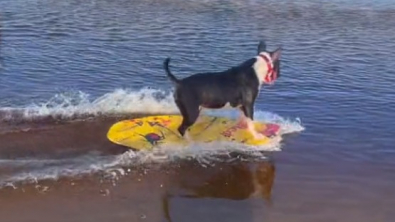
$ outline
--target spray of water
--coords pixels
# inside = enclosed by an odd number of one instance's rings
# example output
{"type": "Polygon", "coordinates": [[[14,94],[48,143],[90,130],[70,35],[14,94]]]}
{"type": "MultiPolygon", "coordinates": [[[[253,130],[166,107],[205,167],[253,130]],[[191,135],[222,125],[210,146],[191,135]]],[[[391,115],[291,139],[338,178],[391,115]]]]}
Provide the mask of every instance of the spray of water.
{"type": "MultiPolygon", "coordinates": [[[[0,176],[0,186],[13,186],[18,183],[30,183],[50,179],[54,180],[64,177],[76,177],[87,174],[102,173],[109,175],[125,175],[125,169],[151,163],[167,163],[183,159],[194,159],[203,165],[210,165],[220,161],[232,161],[236,158],[240,160],[240,156],[235,157],[230,153],[244,153],[243,158],[265,158],[261,151],[269,152],[281,150],[281,136],[278,140],[274,140],[269,144],[262,146],[256,147],[232,143],[217,142],[206,144],[171,145],[154,148],[153,150],[136,152],[131,150],[117,156],[103,156],[93,153],[71,158],[55,159],[44,159],[0,160],[0,167],[13,168],[13,174],[0,176]]],[[[118,89],[90,101],[88,94],[81,92],[59,94],[45,102],[17,108],[9,107],[1,109],[3,119],[22,118],[26,120],[51,116],[56,116],[62,118],[68,118],[73,116],[96,115],[112,115],[128,113],[179,113],[169,92],[151,89],[143,89],[139,91],[134,91],[123,89],[118,89]]],[[[257,121],[280,124],[281,128],[280,136],[305,130],[299,119],[287,119],[268,111],[257,110],[254,115],[257,121]]],[[[238,113],[231,110],[206,110],[205,113],[209,115],[237,118],[238,113]]]]}

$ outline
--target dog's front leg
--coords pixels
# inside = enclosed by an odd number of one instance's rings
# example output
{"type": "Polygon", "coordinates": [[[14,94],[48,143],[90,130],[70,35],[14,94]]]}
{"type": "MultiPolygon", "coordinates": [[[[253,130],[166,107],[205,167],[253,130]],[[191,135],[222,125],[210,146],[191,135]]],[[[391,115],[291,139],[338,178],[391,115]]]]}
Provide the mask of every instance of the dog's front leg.
{"type": "Polygon", "coordinates": [[[204,113],[204,108],[201,106],[199,106],[199,114],[195,122],[195,124],[200,123],[201,122],[203,118],[201,114],[204,113]]]}
{"type": "Polygon", "coordinates": [[[245,115],[243,110],[241,109],[239,109],[239,117],[237,122],[239,123],[237,124],[246,125],[247,123],[247,119],[246,115],[245,115]]]}
{"type": "Polygon", "coordinates": [[[264,137],[264,136],[255,130],[254,121],[253,122],[254,112],[252,103],[247,105],[243,105],[242,108],[243,116],[241,121],[246,122],[247,126],[248,129],[255,139],[263,139],[264,137]]]}

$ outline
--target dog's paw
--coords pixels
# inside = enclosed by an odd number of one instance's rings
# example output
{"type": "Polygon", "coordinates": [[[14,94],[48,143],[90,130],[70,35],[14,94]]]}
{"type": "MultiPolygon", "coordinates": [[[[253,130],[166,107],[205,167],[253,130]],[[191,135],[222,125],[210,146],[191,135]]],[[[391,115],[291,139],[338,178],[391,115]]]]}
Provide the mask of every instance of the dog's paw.
{"type": "Polygon", "coordinates": [[[190,136],[188,131],[187,130],[183,137],[185,141],[186,140],[188,142],[192,142],[192,140],[191,136],[190,136]]]}
{"type": "Polygon", "coordinates": [[[254,132],[253,135],[255,140],[261,140],[265,138],[265,136],[258,132],[254,132]]]}

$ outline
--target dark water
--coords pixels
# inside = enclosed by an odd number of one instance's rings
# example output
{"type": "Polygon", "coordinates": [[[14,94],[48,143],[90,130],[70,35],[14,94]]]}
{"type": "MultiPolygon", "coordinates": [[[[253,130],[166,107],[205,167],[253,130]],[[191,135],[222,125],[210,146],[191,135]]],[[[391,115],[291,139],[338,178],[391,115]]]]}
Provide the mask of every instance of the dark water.
{"type": "MultiPolygon", "coordinates": [[[[274,85],[262,88],[256,107],[260,120],[280,122],[287,132],[279,152],[270,155],[276,166],[276,176],[273,188],[273,197],[278,205],[268,208],[268,218],[289,220],[278,215],[293,215],[295,220],[314,221],[321,216],[331,222],[341,218],[350,221],[390,221],[395,189],[395,149],[392,134],[395,129],[395,59],[395,4],[389,0],[373,1],[260,1],[229,1],[165,0],[161,1],[93,0],[89,1],[73,0],[1,0],[0,6],[0,175],[2,183],[76,175],[110,167],[135,165],[135,161],[119,161],[126,156],[120,149],[107,141],[105,135],[107,128],[118,119],[127,118],[139,113],[171,113],[177,111],[168,93],[172,87],[162,68],[163,59],[171,55],[173,72],[180,77],[203,71],[223,70],[255,55],[257,42],[264,38],[272,51],[278,44],[283,46],[281,77],[274,85]]],[[[232,212],[233,204],[225,205],[224,209],[232,212]]]]}

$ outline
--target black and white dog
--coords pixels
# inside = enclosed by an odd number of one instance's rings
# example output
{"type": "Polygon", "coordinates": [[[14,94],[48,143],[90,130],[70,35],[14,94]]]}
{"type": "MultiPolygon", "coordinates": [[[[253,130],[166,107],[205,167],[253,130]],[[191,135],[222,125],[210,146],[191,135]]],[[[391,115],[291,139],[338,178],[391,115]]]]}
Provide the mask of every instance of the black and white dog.
{"type": "Polygon", "coordinates": [[[259,133],[255,130],[253,122],[254,116],[254,104],[262,84],[272,84],[280,75],[280,55],[283,48],[279,47],[274,51],[267,51],[265,42],[260,41],[258,47],[258,52],[256,57],[249,59],[237,66],[221,72],[200,73],[181,79],[177,79],[171,72],[169,68],[170,58],[166,58],[164,62],[164,68],[168,76],[175,86],[174,99],[184,119],[178,129],[179,133],[183,136],[188,128],[196,122],[202,108],[215,109],[223,108],[230,105],[233,108],[237,108],[241,110],[241,121],[246,122],[249,130],[256,139],[262,139],[263,135],[259,133]]]}

